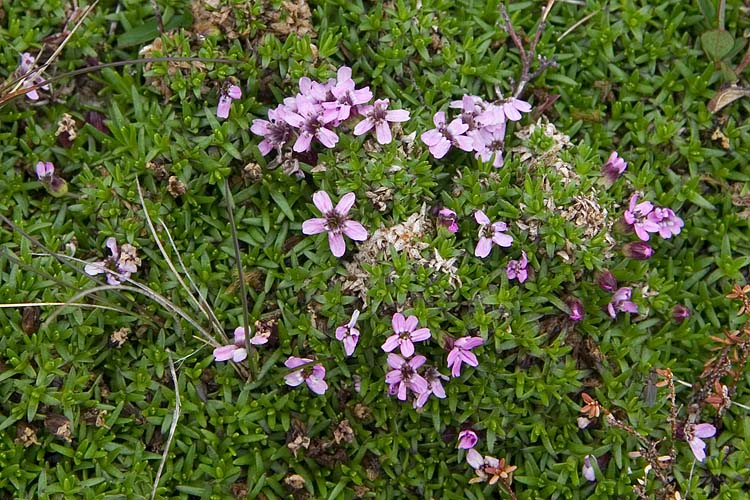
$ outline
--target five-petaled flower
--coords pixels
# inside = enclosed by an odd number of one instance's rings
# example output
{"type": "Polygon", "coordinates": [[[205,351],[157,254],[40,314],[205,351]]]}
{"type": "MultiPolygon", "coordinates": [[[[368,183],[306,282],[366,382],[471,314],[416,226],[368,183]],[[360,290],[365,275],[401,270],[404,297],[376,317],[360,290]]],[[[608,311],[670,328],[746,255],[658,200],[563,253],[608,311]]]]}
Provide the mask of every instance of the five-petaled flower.
{"type": "Polygon", "coordinates": [[[430,384],[416,370],[426,362],[426,357],[419,355],[415,356],[408,361],[396,354],[390,353],[387,359],[388,365],[393,369],[385,375],[385,380],[389,387],[388,392],[392,395],[396,395],[399,400],[406,401],[407,393],[407,389],[413,392],[417,397],[424,392],[428,390],[430,384]]]}
{"type": "MultiPolygon", "coordinates": [[[[235,329],[233,335],[235,341],[231,344],[215,348],[213,352],[215,361],[226,361],[231,359],[235,362],[240,362],[247,358],[245,328],[241,326],[235,329]]],[[[254,345],[260,345],[265,344],[268,340],[267,336],[258,333],[248,341],[254,345]]]]}
{"type": "Polygon", "coordinates": [[[699,462],[703,462],[706,457],[705,449],[707,444],[701,439],[712,438],[716,433],[716,429],[712,424],[706,423],[701,423],[699,424],[686,424],[684,431],[686,441],[687,441],[695,457],[699,462]]]}
{"type": "Polygon", "coordinates": [[[618,312],[638,313],[638,306],[629,299],[631,299],[632,289],[629,287],[621,287],[614,293],[610,302],[607,306],[607,311],[612,318],[616,318],[618,312]]]}
{"type": "Polygon", "coordinates": [[[421,136],[422,141],[428,146],[430,152],[435,158],[439,159],[445,156],[452,146],[456,146],[465,151],[473,151],[473,141],[469,136],[465,135],[469,128],[460,118],[456,118],[447,125],[444,111],[441,111],[434,114],[433,121],[437,128],[424,132],[421,136]]]}
{"type": "Polygon", "coordinates": [[[136,256],[136,248],[129,244],[125,244],[119,249],[115,237],[108,237],[104,245],[110,250],[111,256],[104,261],[100,261],[88,264],[84,268],[85,273],[91,276],[106,273],[107,282],[111,285],[118,285],[129,279],[132,273],[136,272],[138,267],[141,263],[141,259],[136,256]]]}
{"type": "Polygon", "coordinates": [[[401,354],[408,358],[414,354],[414,342],[418,342],[426,340],[431,337],[431,331],[427,328],[416,328],[418,324],[418,319],[413,315],[406,318],[400,313],[395,313],[392,318],[392,327],[395,333],[386,339],[381,348],[386,352],[392,352],[396,347],[400,347],[401,354]]]}
{"type": "Polygon", "coordinates": [[[302,358],[290,356],[284,364],[288,369],[303,367],[284,376],[286,384],[293,387],[296,387],[305,382],[311,391],[317,394],[321,395],[325,393],[328,387],[324,379],[326,374],[326,370],[321,364],[317,363],[313,365],[314,360],[307,358],[302,358]]]}
{"type": "Polygon", "coordinates": [[[478,366],[478,360],[475,354],[471,353],[471,349],[483,345],[484,341],[481,337],[469,337],[463,337],[449,343],[448,348],[450,348],[447,358],[447,365],[451,370],[451,374],[454,378],[460,376],[461,366],[464,363],[474,367],[478,366]]]}
{"type": "Polygon", "coordinates": [[[428,385],[427,389],[417,396],[413,403],[414,408],[420,408],[424,406],[430,395],[433,395],[438,398],[442,399],[446,397],[445,391],[442,385],[442,380],[449,380],[449,378],[441,373],[434,367],[427,367],[423,372],[423,378],[427,381],[428,385]]]}
{"type": "Polygon", "coordinates": [[[241,98],[242,94],[240,87],[236,85],[229,85],[228,87],[220,91],[220,96],[216,114],[218,118],[224,119],[228,118],[231,105],[233,100],[241,98]]]}
{"type": "Polygon", "coordinates": [[[360,310],[355,310],[348,324],[336,328],[335,335],[338,340],[343,342],[343,343],[346,356],[352,356],[359,339],[360,332],[355,326],[356,323],[360,314],[360,310]]]}
{"type": "Polygon", "coordinates": [[[522,251],[522,255],[520,260],[510,260],[506,267],[506,273],[508,280],[516,279],[521,283],[525,282],[528,277],[528,273],[527,269],[528,261],[525,251],[522,251]]]}
{"type": "Polygon", "coordinates": [[[639,193],[634,193],[631,198],[629,203],[629,207],[624,214],[624,219],[626,223],[632,226],[637,236],[643,241],[648,241],[650,237],[649,233],[654,232],[658,232],[660,228],[658,223],[648,217],[654,209],[654,205],[649,201],[638,203],[639,193]]]}
{"type": "Polygon", "coordinates": [[[474,214],[475,219],[480,226],[479,233],[479,239],[475,251],[475,256],[482,258],[486,258],[490,254],[493,243],[502,247],[510,247],[513,241],[513,237],[505,233],[507,226],[504,222],[498,222],[492,223],[485,213],[481,210],[477,210],[474,214]]]}
{"type": "Polygon", "coordinates": [[[330,249],[335,257],[342,257],[346,249],[343,234],[355,241],[365,241],[368,236],[367,230],[358,222],[349,219],[349,212],[355,201],[354,193],[346,193],[334,208],[329,195],[324,191],[318,191],[313,196],[313,202],[323,216],[322,218],[314,218],[304,221],[302,225],[302,234],[312,235],[327,231],[330,249]]]}
{"type": "Polygon", "coordinates": [[[508,487],[512,481],[512,473],[516,470],[517,466],[510,466],[506,464],[505,459],[499,459],[489,456],[483,456],[474,449],[470,449],[467,454],[466,460],[475,470],[477,477],[471,479],[469,483],[488,482],[491,486],[501,480],[508,487]]]}
{"type": "Polygon", "coordinates": [[[390,128],[389,123],[396,123],[408,121],[410,116],[408,111],[404,110],[388,110],[389,99],[380,99],[375,101],[374,105],[366,105],[361,107],[360,112],[365,118],[355,126],[353,133],[356,137],[370,131],[374,126],[378,143],[383,144],[389,144],[392,140],[392,134],[390,128]]]}

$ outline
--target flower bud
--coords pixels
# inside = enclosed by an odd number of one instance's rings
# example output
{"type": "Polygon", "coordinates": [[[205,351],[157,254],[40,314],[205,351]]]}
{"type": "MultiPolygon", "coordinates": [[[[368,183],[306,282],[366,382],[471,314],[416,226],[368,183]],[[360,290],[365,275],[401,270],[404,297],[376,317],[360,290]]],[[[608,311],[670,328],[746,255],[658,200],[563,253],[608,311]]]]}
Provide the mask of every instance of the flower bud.
{"type": "Polygon", "coordinates": [[[679,324],[690,317],[691,313],[689,309],[685,306],[681,304],[674,305],[672,312],[672,317],[675,322],[679,324]]]}
{"type": "Polygon", "coordinates": [[[627,167],[627,163],[623,159],[619,157],[617,152],[612,152],[608,160],[601,168],[602,177],[601,182],[607,187],[609,187],[620,177],[627,167]]]}
{"type": "Polygon", "coordinates": [[[592,455],[586,455],[584,459],[584,463],[582,469],[582,474],[584,478],[590,482],[596,482],[596,473],[594,468],[592,464],[592,460],[594,461],[597,459],[592,455]]]}
{"type": "Polygon", "coordinates": [[[597,277],[597,282],[600,287],[605,291],[610,292],[614,292],[618,288],[617,281],[613,274],[609,270],[605,270],[600,273],[597,277]]]}
{"type": "Polygon", "coordinates": [[[451,233],[455,233],[458,231],[457,220],[457,215],[455,211],[445,208],[443,208],[438,211],[438,222],[442,225],[446,227],[451,233]]]}
{"type": "Polygon", "coordinates": [[[460,432],[458,436],[458,443],[457,447],[460,449],[469,449],[474,448],[478,440],[477,434],[471,429],[467,429],[460,432]]]}
{"type": "Polygon", "coordinates": [[[622,249],[624,255],[629,258],[637,260],[648,260],[652,256],[654,252],[652,248],[648,243],[642,242],[632,242],[624,245],[622,249]]]}
{"type": "Polygon", "coordinates": [[[53,175],[51,179],[48,183],[45,183],[47,190],[52,196],[57,197],[61,197],[67,194],[68,190],[67,184],[65,180],[55,175],[53,175]]]}
{"type": "Polygon", "coordinates": [[[572,298],[567,301],[567,304],[570,310],[569,317],[570,321],[579,321],[583,319],[584,315],[584,308],[582,302],[577,298],[572,298]]]}

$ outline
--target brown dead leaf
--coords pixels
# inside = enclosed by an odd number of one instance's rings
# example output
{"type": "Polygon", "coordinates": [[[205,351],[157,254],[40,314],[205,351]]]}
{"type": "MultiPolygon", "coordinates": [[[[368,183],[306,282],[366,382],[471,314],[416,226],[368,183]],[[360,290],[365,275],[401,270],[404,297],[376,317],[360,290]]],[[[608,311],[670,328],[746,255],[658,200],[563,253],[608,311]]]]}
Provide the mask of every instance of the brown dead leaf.
{"type": "Polygon", "coordinates": [[[730,85],[722,87],[710,101],[707,105],[707,109],[712,113],[716,113],[722,109],[740,98],[750,96],[750,89],[734,84],[730,84],[730,85]]]}

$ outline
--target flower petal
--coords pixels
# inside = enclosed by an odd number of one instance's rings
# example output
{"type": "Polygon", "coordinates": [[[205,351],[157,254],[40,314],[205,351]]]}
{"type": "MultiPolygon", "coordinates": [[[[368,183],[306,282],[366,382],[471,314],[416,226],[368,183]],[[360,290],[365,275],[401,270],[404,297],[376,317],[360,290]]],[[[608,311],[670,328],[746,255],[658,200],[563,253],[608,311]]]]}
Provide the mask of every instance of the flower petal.
{"type": "Polygon", "coordinates": [[[397,312],[393,315],[392,320],[392,326],[393,330],[397,333],[401,333],[407,331],[405,327],[406,321],[403,314],[397,312]]]}
{"type": "Polygon", "coordinates": [[[475,256],[482,258],[486,258],[490,254],[492,246],[492,241],[490,238],[482,237],[477,244],[475,251],[475,256]]]}
{"type": "Polygon", "coordinates": [[[399,346],[399,335],[393,335],[388,337],[381,347],[383,351],[388,352],[392,351],[399,346]]]}
{"type": "Polygon", "coordinates": [[[356,197],[354,193],[350,192],[343,195],[337,204],[335,208],[336,213],[343,217],[347,216],[352,207],[356,200],[356,197]]]}
{"type": "Polygon", "coordinates": [[[323,215],[327,215],[329,213],[333,210],[333,205],[329,196],[327,192],[323,191],[318,191],[313,194],[313,202],[316,207],[323,215]]]}
{"type": "Polygon", "coordinates": [[[392,134],[389,126],[386,121],[382,121],[377,123],[375,127],[376,131],[376,137],[378,142],[382,145],[389,144],[392,140],[392,134]]]}
{"type": "Polygon", "coordinates": [[[428,339],[432,336],[429,328],[421,328],[412,332],[410,336],[411,340],[415,342],[419,341],[423,341],[428,339]]]}
{"type": "Polygon", "coordinates": [[[410,339],[407,338],[400,341],[400,351],[402,355],[406,358],[410,357],[414,354],[415,350],[413,343],[410,339]]]}
{"type": "Polygon", "coordinates": [[[298,386],[304,382],[304,380],[301,369],[292,373],[288,374],[284,376],[285,383],[290,386],[294,387],[298,386]]]}
{"type": "Polygon", "coordinates": [[[224,346],[218,347],[214,349],[213,354],[216,361],[226,361],[232,358],[235,350],[237,349],[235,345],[228,345],[224,346]]]}
{"type": "Polygon", "coordinates": [[[329,246],[333,255],[338,258],[344,255],[346,249],[345,242],[342,234],[338,233],[329,232],[328,234],[329,246]]]}
{"type": "Polygon", "coordinates": [[[487,225],[491,222],[487,215],[481,210],[476,210],[474,213],[474,217],[477,223],[481,225],[487,225]]]}
{"type": "Polygon", "coordinates": [[[320,233],[326,231],[326,226],[327,220],[323,218],[312,218],[303,222],[302,226],[302,230],[303,234],[308,235],[312,235],[320,233]]]}

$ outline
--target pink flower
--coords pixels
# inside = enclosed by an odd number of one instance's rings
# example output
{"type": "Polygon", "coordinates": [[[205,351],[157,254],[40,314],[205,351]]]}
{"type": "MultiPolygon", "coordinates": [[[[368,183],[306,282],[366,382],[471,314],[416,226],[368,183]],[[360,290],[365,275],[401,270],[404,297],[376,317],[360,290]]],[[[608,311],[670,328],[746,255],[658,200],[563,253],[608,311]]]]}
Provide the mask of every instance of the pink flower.
{"type": "Polygon", "coordinates": [[[506,126],[504,122],[496,126],[480,128],[471,134],[476,158],[481,159],[485,164],[493,159],[493,167],[498,168],[502,167],[504,163],[503,155],[504,147],[504,139],[506,131],[506,126]]]}
{"type": "Polygon", "coordinates": [[[522,117],[521,113],[527,113],[531,111],[532,107],[528,102],[513,97],[509,97],[503,102],[502,107],[505,118],[510,121],[519,121],[522,117]]]}
{"type": "Polygon", "coordinates": [[[40,161],[36,164],[36,168],[35,168],[39,181],[44,182],[49,182],[52,178],[54,176],[55,170],[53,163],[49,162],[44,162],[40,161]]]}
{"type": "Polygon", "coordinates": [[[338,340],[343,342],[346,356],[351,356],[353,353],[358,342],[360,332],[355,326],[356,323],[360,314],[360,310],[355,310],[348,324],[343,326],[339,326],[336,330],[335,335],[338,340]]]}
{"type": "Polygon", "coordinates": [[[472,139],[465,134],[470,127],[459,118],[454,119],[451,123],[446,125],[445,113],[441,111],[436,113],[433,118],[436,128],[423,133],[421,136],[422,141],[427,145],[432,155],[438,159],[444,157],[452,146],[456,146],[465,151],[472,151],[473,147],[472,139]]]}
{"type": "Polygon", "coordinates": [[[570,310],[569,317],[570,321],[579,321],[583,319],[584,315],[584,308],[582,302],[576,298],[572,298],[567,301],[567,304],[570,310]]]}
{"type": "Polygon", "coordinates": [[[409,112],[404,110],[387,110],[389,103],[388,99],[375,100],[374,106],[361,106],[360,113],[366,118],[355,126],[353,133],[357,136],[364,134],[374,127],[376,132],[376,137],[379,144],[389,144],[392,140],[392,135],[388,122],[395,123],[408,121],[410,117],[409,112]]]}
{"type": "MultiPolygon", "coordinates": [[[[22,80],[21,87],[23,89],[31,88],[45,81],[39,72],[35,70],[36,58],[26,51],[21,56],[20,62],[16,72],[22,80]]],[[[38,91],[35,89],[26,93],[26,97],[30,100],[35,101],[39,99],[38,91]]],[[[46,84],[39,87],[46,90],[49,89],[49,85],[46,84]]]]}
{"type": "Polygon", "coordinates": [[[675,322],[679,324],[688,319],[691,315],[690,309],[685,306],[681,304],[674,305],[672,312],[672,317],[675,322]]]}
{"type": "Polygon", "coordinates": [[[245,328],[243,327],[239,327],[234,330],[234,343],[232,344],[215,348],[213,352],[216,361],[226,361],[231,359],[235,362],[240,362],[247,358],[245,328]]]}
{"type": "Polygon", "coordinates": [[[706,457],[705,449],[707,444],[701,439],[712,438],[716,433],[716,429],[712,424],[704,423],[699,424],[686,424],[684,431],[686,440],[688,443],[695,457],[699,462],[703,462],[706,457]]]}
{"type": "Polygon", "coordinates": [[[322,107],[306,96],[301,96],[296,99],[296,112],[286,108],[281,118],[294,128],[299,129],[299,135],[293,147],[294,152],[303,152],[311,150],[311,140],[316,139],[326,147],[331,148],[335,146],[339,139],[335,132],[325,126],[329,123],[324,117],[322,111],[322,107]]]}
{"type": "Polygon", "coordinates": [[[507,278],[510,280],[517,279],[521,283],[525,282],[528,277],[527,267],[528,263],[526,252],[522,250],[522,256],[520,260],[512,260],[507,264],[506,269],[507,278]]]}
{"type": "Polygon", "coordinates": [[[619,157],[617,151],[611,153],[606,163],[602,167],[601,171],[602,175],[602,182],[609,188],[622,174],[627,169],[627,164],[623,159],[619,157]]]}
{"type": "Polygon", "coordinates": [[[118,246],[114,237],[109,237],[105,242],[105,246],[110,250],[111,256],[105,260],[88,264],[84,268],[84,272],[89,275],[94,276],[102,273],[106,273],[107,282],[111,285],[118,285],[126,281],[133,273],[137,271],[137,267],[141,264],[141,259],[136,256],[136,248],[129,244],[123,244],[121,250],[118,246]]]}
{"type": "Polygon", "coordinates": [[[457,448],[462,449],[471,449],[475,446],[478,441],[478,436],[472,429],[467,429],[460,432],[458,436],[458,441],[457,448]]]}
{"type": "Polygon", "coordinates": [[[480,226],[479,235],[479,241],[475,250],[475,256],[482,258],[486,258],[491,252],[493,242],[497,245],[503,247],[508,247],[512,244],[513,240],[512,236],[505,234],[508,226],[503,222],[498,222],[492,223],[483,211],[477,210],[474,214],[475,219],[480,226]]]}
{"type": "Polygon", "coordinates": [[[328,194],[324,191],[318,191],[313,196],[313,202],[324,217],[305,220],[302,225],[302,232],[306,235],[314,235],[325,231],[328,232],[329,247],[335,257],[342,257],[346,249],[343,234],[356,241],[365,241],[368,236],[366,229],[357,221],[350,220],[348,214],[355,201],[354,193],[344,194],[334,209],[328,194]]]}
{"type": "Polygon", "coordinates": [[[441,374],[438,370],[433,367],[428,367],[424,372],[424,377],[428,384],[427,388],[424,392],[420,393],[413,403],[413,407],[416,409],[424,406],[430,395],[433,395],[438,398],[442,399],[446,397],[445,391],[442,385],[442,380],[450,380],[447,376],[441,374]]]}
{"type": "Polygon", "coordinates": [[[431,336],[431,331],[427,328],[416,329],[419,320],[413,315],[406,318],[400,313],[395,313],[392,318],[392,327],[395,333],[387,339],[381,347],[386,352],[390,352],[399,346],[402,355],[407,358],[413,355],[415,350],[413,343],[428,340],[431,336]]]}
{"type": "Polygon", "coordinates": [[[653,211],[654,207],[652,203],[648,201],[637,203],[639,197],[639,193],[634,193],[631,198],[629,205],[629,209],[624,212],[624,219],[626,223],[632,226],[637,236],[643,241],[648,241],[650,237],[649,233],[660,231],[658,223],[648,218],[649,214],[653,211]]]}
{"type": "Polygon", "coordinates": [[[456,212],[447,208],[443,208],[438,211],[438,222],[445,227],[452,233],[456,233],[458,231],[457,220],[457,216],[456,212]]]}
{"type": "Polygon", "coordinates": [[[481,481],[486,481],[490,477],[485,470],[486,468],[492,470],[497,469],[499,465],[499,461],[497,458],[489,456],[483,456],[473,448],[467,452],[466,460],[475,470],[481,481]]]}
{"type": "Polygon", "coordinates": [[[653,211],[648,216],[648,220],[658,225],[658,231],[661,237],[667,239],[680,233],[681,229],[684,225],[684,221],[674,213],[671,209],[667,208],[655,207],[653,211]]]}
{"type": "Polygon", "coordinates": [[[240,87],[236,85],[230,85],[226,90],[222,89],[216,113],[217,117],[224,119],[228,118],[231,105],[233,100],[241,98],[242,94],[240,87]]]}
{"type": "Polygon", "coordinates": [[[407,361],[397,354],[391,353],[388,356],[388,365],[393,369],[386,374],[385,379],[386,383],[389,384],[389,394],[396,395],[399,400],[406,401],[407,393],[407,389],[411,391],[417,396],[427,390],[429,386],[428,382],[416,372],[426,361],[426,357],[418,355],[407,361]]]}
{"type": "Polygon", "coordinates": [[[447,357],[447,366],[451,369],[451,373],[454,378],[460,376],[461,365],[464,363],[474,367],[478,366],[478,360],[474,354],[470,350],[484,344],[484,340],[480,337],[473,337],[472,336],[459,338],[447,346],[451,349],[447,357]]]}
{"type": "Polygon", "coordinates": [[[632,290],[630,287],[621,287],[613,295],[611,302],[607,306],[607,310],[612,318],[616,318],[617,313],[619,312],[638,313],[638,307],[634,302],[630,301],[632,290]]]}
{"type": "Polygon", "coordinates": [[[301,367],[305,368],[294,371],[284,376],[284,380],[288,386],[296,387],[305,382],[311,391],[317,394],[321,395],[325,393],[328,387],[324,379],[326,372],[325,368],[319,363],[312,366],[308,366],[315,362],[312,359],[290,356],[284,364],[286,367],[291,369],[301,367]]]}
{"type": "Polygon", "coordinates": [[[355,89],[355,83],[351,77],[351,68],[344,66],[337,71],[337,79],[330,89],[331,94],[335,100],[331,101],[321,102],[324,109],[324,120],[327,122],[342,122],[346,120],[351,116],[353,108],[366,103],[372,99],[373,95],[368,86],[361,89],[355,89]]]}
{"type": "Polygon", "coordinates": [[[280,153],[282,147],[288,142],[292,135],[292,126],[282,119],[285,107],[282,104],[275,109],[268,110],[268,116],[269,120],[254,119],[250,130],[255,134],[264,137],[258,146],[260,151],[263,156],[267,155],[271,150],[275,149],[280,153]]]}

